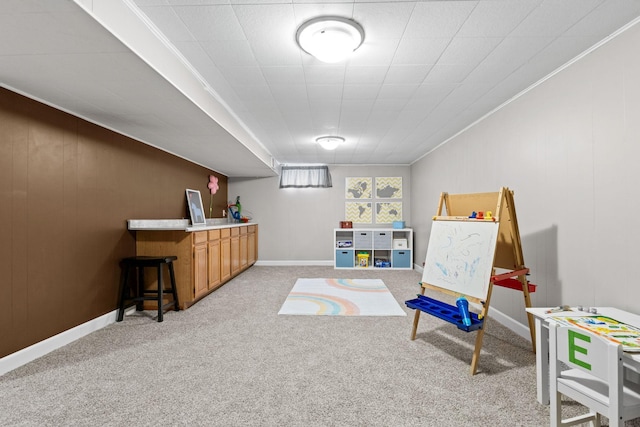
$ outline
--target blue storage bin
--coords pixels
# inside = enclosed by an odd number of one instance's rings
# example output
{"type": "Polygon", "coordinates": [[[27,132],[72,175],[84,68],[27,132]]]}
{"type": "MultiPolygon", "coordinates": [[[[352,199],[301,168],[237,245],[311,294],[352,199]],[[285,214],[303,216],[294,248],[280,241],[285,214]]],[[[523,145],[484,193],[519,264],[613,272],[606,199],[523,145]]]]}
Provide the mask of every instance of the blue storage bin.
{"type": "Polygon", "coordinates": [[[336,250],[336,257],[335,268],[354,268],[354,260],[355,258],[353,250],[336,250]]]}
{"type": "Polygon", "coordinates": [[[392,255],[392,268],[411,268],[411,250],[393,250],[392,255]]]}
{"type": "Polygon", "coordinates": [[[393,221],[392,226],[393,229],[404,229],[405,227],[405,221],[393,221]]]}

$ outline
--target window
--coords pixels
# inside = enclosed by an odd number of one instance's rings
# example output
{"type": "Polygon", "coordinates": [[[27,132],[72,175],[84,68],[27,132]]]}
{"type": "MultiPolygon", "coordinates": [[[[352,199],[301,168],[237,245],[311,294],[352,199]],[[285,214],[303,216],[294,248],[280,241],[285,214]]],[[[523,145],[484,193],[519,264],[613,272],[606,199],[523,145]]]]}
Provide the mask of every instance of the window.
{"type": "Polygon", "coordinates": [[[332,187],[331,175],[327,166],[282,166],[280,176],[280,188],[327,188],[332,187]]]}

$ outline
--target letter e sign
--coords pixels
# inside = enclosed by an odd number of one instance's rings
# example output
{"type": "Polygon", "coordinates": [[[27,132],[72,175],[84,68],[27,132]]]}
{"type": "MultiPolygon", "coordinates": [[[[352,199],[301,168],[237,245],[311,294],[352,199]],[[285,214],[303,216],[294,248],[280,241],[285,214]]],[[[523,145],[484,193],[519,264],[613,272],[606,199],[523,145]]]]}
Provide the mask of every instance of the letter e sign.
{"type": "Polygon", "coordinates": [[[588,336],[572,330],[568,330],[568,342],[569,360],[573,363],[586,369],[587,370],[591,370],[591,364],[577,358],[575,353],[581,353],[587,356],[588,352],[587,349],[578,345],[575,340],[581,340],[590,343],[592,339],[588,336]]]}

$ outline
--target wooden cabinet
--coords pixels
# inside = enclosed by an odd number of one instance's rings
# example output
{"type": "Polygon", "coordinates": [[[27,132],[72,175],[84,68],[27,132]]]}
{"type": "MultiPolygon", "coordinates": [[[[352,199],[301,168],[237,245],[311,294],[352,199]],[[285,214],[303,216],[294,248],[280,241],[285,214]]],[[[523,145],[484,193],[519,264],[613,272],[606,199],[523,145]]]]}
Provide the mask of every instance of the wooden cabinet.
{"type": "Polygon", "coordinates": [[[146,255],[156,256],[175,255],[179,258],[174,264],[178,294],[181,309],[187,308],[201,298],[207,295],[256,262],[257,258],[257,225],[239,225],[230,227],[191,232],[176,230],[136,230],[136,253],[141,256],[146,255]]]}

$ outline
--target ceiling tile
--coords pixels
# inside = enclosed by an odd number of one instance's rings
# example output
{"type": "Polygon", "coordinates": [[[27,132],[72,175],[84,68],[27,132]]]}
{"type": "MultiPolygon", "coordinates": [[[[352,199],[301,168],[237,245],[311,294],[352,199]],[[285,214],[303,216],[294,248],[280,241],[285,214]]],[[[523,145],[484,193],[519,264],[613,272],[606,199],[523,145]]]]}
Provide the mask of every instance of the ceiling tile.
{"type": "Polygon", "coordinates": [[[617,28],[622,27],[632,21],[629,15],[629,10],[635,10],[635,14],[640,14],[640,1],[634,0],[608,0],[600,5],[569,29],[564,35],[569,37],[580,36],[596,36],[600,38],[604,38],[612,33],[611,28],[617,28]]]}
{"type": "Polygon", "coordinates": [[[243,29],[237,19],[231,6],[227,5],[211,5],[207,6],[177,6],[173,9],[178,16],[188,28],[195,39],[200,41],[223,40],[242,40],[246,39],[243,29]]]}
{"type": "Polygon", "coordinates": [[[603,0],[546,0],[538,7],[531,12],[513,31],[509,36],[528,37],[557,37],[585,16],[599,4],[603,0]]]}
{"type": "Polygon", "coordinates": [[[393,64],[401,65],[408,64],[435,64],[444,51],[451,42],[452,38],[412,38],[404,37],[400,42],[393,59],[393,64]]]}
{"type": "Polygon", "coordinates": [[[172,8],[164,7],[142,7],[141,9],[149,19],[163,34],[165,36],[174,43],[180,41],[190,41],[195,39],[191,32],[172,8]]]}
{"type": "Polygon", "coordinates": [[[353,66],[349,65],[346,70],[345,81],[346,84],[381,84],[384,80],[389,67],[387,66],[353,66]]]}
{"type": "Polygon", "coordinates": [[[507,35],[515,28],[536,8],[542,3],[542,0],[523,0],[513,1],[492,0],[488,1],[479,1],[478,3],[460,29],[456,36],[461,37],[503,37],[507,35]]]}
{"type": "Polygon", "coordinates": [[[268,66],[264,67],[261,67],[262,72],[265,79],[269,85],[276,84],[283,84],[288,83],[300,85],[305,83],[304,73],[301,66],[268,66]]]}
{"type": "Polygon", "coordinates": [[[421,84],[431,69],[433,65],[392,65],[388,70],[384,82],[385,85],[416,84],[421,84]]]}
{"type": "Polygon", "coordinates": [[[304,69],[305,80],[307,84],[343,84],[345,80],[345,65],[326,65],[324,66],[320,65],[318,66],[305,66],[304,69]]]}
{"type": "Polygon", "coordinates": [[[393,39],[400,39],[403,35],[407,21],[410,17],[414,8],[414,2],[394,3],[355,3],[353,7],[353,14],[352,18],[358,22],[363,28],[365,35],[365,41],[370,41],[376,43],[384,40],[393,39]]]}
{"type": "Polygon", "coordinates": [[[458,32],[473,10],[477,2],[473,1],[429,1],[425,2],[416,2],[414,9],[405,31],[404,37],[411,38],[441,38],[454,37],[458,32]]]}
{"type": "MultiPolygon", "coordinates": [[[[205,54],[215,63],[224,64],[230,66],[248,66],[255,65],[255,58],[252,50],[247,40],[227,40],[223,41],[201,41],[200,45],[205,54]]],[[[182,45],[178,45],[182,50],[182,45]]]]}
{"type": "Polygon", "coordinates": [[[455,37],[447,47],[441,56],[438,60],[438,64],[477,64],[487,57],[492,50],[502,41],[502,38],[493,37],[479,38],[455,37]]]}

